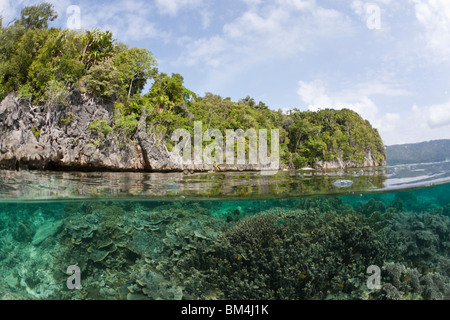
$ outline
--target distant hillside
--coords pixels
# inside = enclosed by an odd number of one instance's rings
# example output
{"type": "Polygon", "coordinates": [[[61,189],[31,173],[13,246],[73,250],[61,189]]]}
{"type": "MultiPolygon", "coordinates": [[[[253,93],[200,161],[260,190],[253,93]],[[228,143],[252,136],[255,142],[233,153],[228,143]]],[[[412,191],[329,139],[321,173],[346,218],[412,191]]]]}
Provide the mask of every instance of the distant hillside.
{"type": "Polygon", "coordinates": [[[418,143],[397,145],[389,146],[386,148],[387,162],[388,165],[404,164],[428,162],[437,162],[450,160],[450,139],[444,140],[436,140],[418,143]]]}

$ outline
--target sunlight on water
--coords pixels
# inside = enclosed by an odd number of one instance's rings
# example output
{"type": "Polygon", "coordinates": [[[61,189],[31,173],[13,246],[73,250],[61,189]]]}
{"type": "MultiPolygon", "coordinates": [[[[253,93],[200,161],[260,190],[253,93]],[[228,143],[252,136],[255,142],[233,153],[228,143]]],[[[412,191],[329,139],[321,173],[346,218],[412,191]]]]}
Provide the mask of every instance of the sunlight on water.
{"type": "Polygon", "coordinates": [[[379,168],[375,169],[321,172],[303,171],[281,172],[275,176],[262,178],[252,173],[211,173],[189,175],[175,174],[0,172],[0,298],[5,299],[271,299],[450,299],[450,188],[447,163],[439,165],[379,168]],[[366,272],[370,266],[380,274],[366,272]]]}

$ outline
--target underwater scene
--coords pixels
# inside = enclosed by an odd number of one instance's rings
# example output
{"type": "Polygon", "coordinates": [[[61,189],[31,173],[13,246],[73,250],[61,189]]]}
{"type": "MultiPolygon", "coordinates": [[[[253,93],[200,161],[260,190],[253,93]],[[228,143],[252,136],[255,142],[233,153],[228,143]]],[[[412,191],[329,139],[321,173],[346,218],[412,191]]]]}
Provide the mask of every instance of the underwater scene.
{"type": "Polygon", "coordinates": [[[258,173],[105,173],[0,171],[0,299],[5,300],[92,300],[400,300],[450,299],[450,162],[352,170],[320,171],[283,171],[271,176],[262,176],[258,173]]]}

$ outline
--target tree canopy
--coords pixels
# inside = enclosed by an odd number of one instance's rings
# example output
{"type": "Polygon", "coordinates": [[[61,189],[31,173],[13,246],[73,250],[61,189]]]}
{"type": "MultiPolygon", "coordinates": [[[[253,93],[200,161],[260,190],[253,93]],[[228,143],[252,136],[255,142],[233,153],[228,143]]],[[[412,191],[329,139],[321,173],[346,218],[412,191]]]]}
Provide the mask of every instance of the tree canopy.
{"type": "Polygon", "coordinates": [[[26,29],[48,29],[48,21],[54,21],[58,16],[52,5],[48,3],[42,3],[42,4],[31,6],[26,7],[21,10],[21,16],[17,23],[22,26],[26,29]]]}

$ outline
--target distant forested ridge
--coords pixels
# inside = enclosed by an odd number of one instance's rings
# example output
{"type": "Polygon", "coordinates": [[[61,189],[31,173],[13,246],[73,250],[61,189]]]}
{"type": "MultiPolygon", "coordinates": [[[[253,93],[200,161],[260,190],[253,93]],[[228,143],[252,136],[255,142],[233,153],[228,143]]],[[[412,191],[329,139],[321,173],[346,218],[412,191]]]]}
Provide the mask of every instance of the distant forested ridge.
{"type": "MultiPolygon", "coordinates": [[[[303,167],[328,168],[356,167],[385,165],[386,157],[382,141],[377,131],[371,124],[349,109],[338,110],[326,109],[315,112],[293,109],[287,112],[273,110],[263,103],[247,97],[235,102],[211,93],[200,96],[185,87],[183,76],[175,73],[168,75],[158,70],[156,57],[146,49],[131,47],[114,39],[110,32],[96,29],[83,32],[49,27],[49,23],[58,17],[51,4],[42,4],[23,8],[20,18],[0,28],[0,102],[0,168],[66,169],[153,170],[186,170],[169,155],[175,144],[170,138],[173,130],[183,128],[192,133],[194,121],[202,121],[203,129],[236,130],[280,129],[280,160],[282,168],[299,168],[303,167]],[[147,92],[142,92],[147,83],[152,84],[147,92]]],[[[187,168],[196,170],[225,169],[246,169],[250,167],[215,167],[187,168]]]]}
{"type": "Polygon", "coordinates": [[[387,164],[390,165],[404,164],[421,163],[435,162],[450,161],[450,139],[443,139],[439,140],[436,140],[424,142],[416,143],[387,146],[386,150],[387,156],[387,164]]]}

